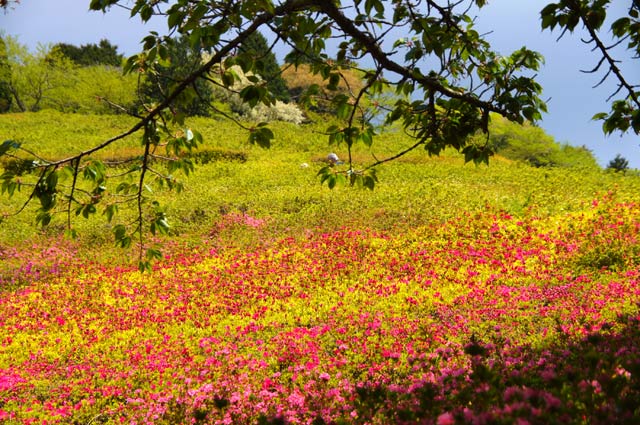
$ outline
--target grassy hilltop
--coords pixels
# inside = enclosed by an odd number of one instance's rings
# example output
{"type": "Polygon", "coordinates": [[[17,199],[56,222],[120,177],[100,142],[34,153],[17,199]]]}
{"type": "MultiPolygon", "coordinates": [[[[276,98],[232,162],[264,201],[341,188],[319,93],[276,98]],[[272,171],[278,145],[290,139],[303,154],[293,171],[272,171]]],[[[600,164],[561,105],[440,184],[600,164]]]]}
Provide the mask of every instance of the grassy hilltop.
{"type": "MultiPolygon", "coordinates": [[[[602,170],[581,151],[559,146],[535,155],[548,163],[493,157],[489,166],[466,164],[454,151],[435,158],[418,151],[381,167],[376,190],[321,186],[315,174],[329,151],[346,156],[340,146],[326,146],[325,123],[302,125],[272,124],[277,139],[269,151],[246,145],[246,134],[229,122],[195,118],[188,123],[202,132],[206,143],[191,157],[198,165],[181,194],[154,188],[171,219],[172,235],[161,239],[164,256],[151,273],[139,274],[130,251],[113,248],[110,227],[100,214],[87,220],[76,216],[79,240],[64,239],[65,215],[56,216],[47,229],[35,228],[32,211],[6,219],[0,226],[0,415],[2,423],[304,424],[605,423],[636,423],[640,418],[640,247],[640,177],[602,170]]],[[[45,113],[0,115],[0,133],[52,158],[61,158],[125,130],[132,122],[121,116],[45,113]]],[[[380,159],[412,143],[399,132],[389,132],[376,139],[374,155],[380,159]]],[[[134,137],[100,155],[107,162],[139,155],[139,141],[134,137]]],[[[18,208],[29,194],[22,192],[0,204],[1,215],[18,208]]],[[[536,129],[520,129],[532,144],[541,142],[536,129]]],[[[358,160],[369,161],[373,153],[363,147],[355,153],[358,160]]],[[[514,133],[499,122],[496,136],[514,133]]],[[[511,145],[510,155],[515,159],[521,146],[511,145]]]]}

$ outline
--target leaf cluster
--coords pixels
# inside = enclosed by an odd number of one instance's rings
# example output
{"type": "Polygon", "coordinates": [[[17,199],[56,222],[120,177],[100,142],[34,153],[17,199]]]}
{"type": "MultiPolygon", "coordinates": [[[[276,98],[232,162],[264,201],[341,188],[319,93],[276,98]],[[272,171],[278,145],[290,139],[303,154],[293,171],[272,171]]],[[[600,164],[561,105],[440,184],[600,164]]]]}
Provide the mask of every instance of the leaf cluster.
{"type": "Polygon", "coordinates": [[[117,46],[113,45],[106,39],[102,39],[97,45],[92,43],[79,46],[63,43],[56,44],[53,48],[70,59],[78,65],[82,66],[103,65],[115,67],[120,67],[124,59],[124,55],[117,53],[117,46]]]}
{"type": "Polygon", "coordinates": [[[583,72],[592,73],[601,71],[605,74],[595,86],[599,86],[611,76],[616,82],[616,89],[606,101],[612,101],[610,111],[595,114],[591,119],[603,121],[602,127],[605,134],[610,134],[616,131],[624,133],[631,129],[635,134],[640,134],[640,84],[630,81],[622,72],[619,66],[620,61],[614,57],[615,48],[625,43],[628,51],[636,61],[640,56],[640,6],[636,0],[632,1],[626,15],[615,19],[609,27],[614,39],[613,45],[606,45],[600,34],[601,28],[605,24],[611,1],[607,0],[563,0],[556,3],[550,3],[541,12],[541,20],[542,28],[552,30],[557,27],[562,29],[561,38],[567,31],[572,32],[581,24],[590,37],[582,41],[593,46],[593,50],[598,52],[600,58],[594,68],[583,72]],[[613,99],[621,93],[622,98],[613,99]]]}

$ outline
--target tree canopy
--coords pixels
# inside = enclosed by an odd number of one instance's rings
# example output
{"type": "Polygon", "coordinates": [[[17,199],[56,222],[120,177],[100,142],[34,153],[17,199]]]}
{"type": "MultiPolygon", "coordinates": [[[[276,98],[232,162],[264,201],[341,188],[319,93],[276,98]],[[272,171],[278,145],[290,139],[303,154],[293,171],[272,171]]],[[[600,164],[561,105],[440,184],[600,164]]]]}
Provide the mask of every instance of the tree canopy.
{"type": "Polygon", "coordinates": [[[66,102],[59,94],[60,90],[72,85],[72,72],[75,66],[73,62],[56,49],[51,49],[46,46],[40,45],[35,54],[31,54],[26,46],[19,44],[16,38],[8,36],[3,39],[3,43],[6,47],[6,63],[5,72],[0,76],[11,97],[11,102],[18,111],[24,112],[28,111],[33,112],[40,110],[48,104],[66,102]]]}
{"type": "MultiPolygon", "coordinates": [[[[83,60],[80,55],[69,57],[69,49],[65,50],[65,45],[40,45],[34,54],[27,47],[19,43],[16,37],[7,36],[0,40],[0,113],[13,112],[33,112],[43,109],[56,109],[64,112],[121,113],[135,110],[137,85],[137,78],[134,74],[123,75],[120,65],[113,66],[114,60],[107,55],[103,59],[108,63],[100,63],[100,60],[83,60]],[[76,60],[81,60],[85,65],[80,66],[76,60]]],[[[110,46],[105,50],[116,53],[116,48],[104,39],[101,46],[110,46]]]]}
{"type": "Polygon", "coordinates": [[[628,160],[623,157],[623,156],[619,154],[618,153],[614,159],[613,159],[608,163],[607,168],[608,169],[614,170],[616,172],[625,172],[628,168],[629,164],[628,160]]]}
{"type": "Polygon", "coordinates": [[[108,40],[104,39],[97,44],[86,44],[79,47],[65,43],[60,43],[54,46],[55,49],[78,65],[83,66],[99,65],[120,66],[124,59],[124,55],[117,53],[117,46],[112,45],[108,40]]]}
{"type": "Polygon", "coordinates": [[[281,71],[274,54],[269,47],[267,40],[262,33],[256,31],[249,36],[239,47],[240,51],[253,56],[256,60],[254,67],[259,70],[258,74],[267,81],[267,89],[277,100],[286,101],[290,99],[286,84],[281,74],[281,71]]]}
{"type": "MultiPolygon", "coordinates": [[[[165,39],[166,56],[162,57],[160,61],[150,63],[146,73],[146,78],[142,84],[142,97],[147,109],[153,109],[155,104],[162,104],[174,91],[175,87],[187,78],[201,66],[201,58],[204,50],[200,43],[191,43],[186,35],[165,39]]],[[[179,97],[173,101],[173,110],[186,115],[208,116],[211,102],[211,88],[203,77],[194,81],[192,85],[192,90],[183,91],[179,97]]]]}
{"type": "MultiPolygon", "coordinates": [[[[332,88],[343,82],[343,70],[359,68],[364,82],[352,96],[337,92],[332,100],[337,122],[326,129],[329,142],[343,144],[349,153],[342,167],[326,166],[319,171],[320,180],[332,187],[341,182],[372,188],[376,182],[375,167],[420,147],[433,156],[450,147],[460,151],[468,162],[487,162],[493,151],[488,137],[471,137],[486,131],[493,113],[515,122],[538,121],[546,110],[541,87],[535,78],[544,58],[525,46],[507,55],[498,54],[475,28],[476,16],[487,0],[426,0],[406,1],[356,0],[352,2],[309,0],[252,1],[136,0],[132,3],[118,0],[90,0],[90,9],[107,12],[114,5],[130,7],[131,15],[146,22],[156,15],[165,17],[169,31],[167,36],[152,32],[143,40],[143,51],[127,59],[124,71],[155,76],[172,58],[172,46],[177,35],[192,47],[209,52],[206,61],[194,63],[187,73],[173,76],[161,98],[136,112],[138,121],[131,129],[79,154],[56,160],[38,158],[34,163],[39,175],[31,199],[40,201],[39,221],[45,225],[56,208],[89,216],[108,192],[122,192],[135,207],[138,218],[134,223],[114,225],[115,240],[124,247],[137,238],[142,246],[144,232],[167,231],[166,218],[144,187],[151,174],[173,188],[177,171],[189,172],[193,166],[180,155],[202,141],[197,132],[184,126],[184,104],[202,96],[198,84],[205,79],[231,88],[237,80],[232,68],[239,65],[245,74],[259,74],[264,64],[253,50],[241,48],[261,31],[275,38],[268,48],[288,48],[287,61],[293,66],[305,63],[332,88]],[[350,151],[357,142],[371,147],[375,139],[375,126],[359,118],[358,110],[369,98],[391,90],[399,95],[397,101],[382,112],[387,125],[399,125],[415,139],[415,144],[404,151],[368,164],[355,164],[350,151]],[[108,174],[92,154],[139,131],[145,151],[130,171],[138,176],[135,183],[110,188],[108,174]],[[151,161],[161,146],[172,159],[165,173],[151,168],[151,161]],[[76,181],[80,175],[94,184],[87,197],[80,197],[76,181]],[[58,185],[60,173],[72,175],[71,185],[58,185]]],[[[593,117],[603,121],[604,132],[629,131],[640,133],[640,95],[638,85],[624,77],[611,50],[600,38],[611,2],[607,0],[563,0],[548,4],[540,13],[542,29],[561,30],[561,36],[583,25],[591,37],[588,41],[601,58],[594,70],[619,83],[616,92],[611,94],[611,109],[593,117]]],[[[617,45],[622,45],[636,56],[640,55],[640,4],[630,0],[626,15],[614,17],[610,28],[617,45]]],[[[248,105],[271,104],[276,100],[266,81],[257,78],[238,93],[248,105]]],[[[247,129],[249,142],[267,146],[275,134],[262,122],[247,129]]],[[[2,190],[11,194],[22,184],[15,175],[3,174],[2,190]]],[[[16,151],[21,147],[14,140],[0,144],[0,155],[16,151]]],[[[113,205],[106,205],[105,213],[110,220],[114,214],[113,205]]],[[[318,86],[310,86],[307,94],[312,97],[318,86]]],[[[160,255],[151,249],[148,257],[160,255]]]]}
{"type": "Polygon", "coordinates": [[[0,38],[0,114],[9,111],[11,106],[13,97],[11,93],[9,82],[11,79],[11,69],[8,56],[7,45],[3,38],[0,38]]]}

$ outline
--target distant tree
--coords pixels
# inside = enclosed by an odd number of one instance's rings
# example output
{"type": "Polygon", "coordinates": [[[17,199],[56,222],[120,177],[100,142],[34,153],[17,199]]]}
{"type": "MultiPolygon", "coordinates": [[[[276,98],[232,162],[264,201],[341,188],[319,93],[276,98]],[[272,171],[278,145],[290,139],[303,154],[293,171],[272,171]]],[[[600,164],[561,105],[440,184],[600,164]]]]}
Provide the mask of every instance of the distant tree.
{"type": "Polygon", "coordinates": [[[74,45],[63,43],[59,43],[55,45],[57,50],[66,57],[78,64],[80,64],[81,59],[82,55],[81,48],[74,45]]]}
{"type": "Polygon", "coordinates": [[[14,101],[13,105],[19,112],[35,111],[56,105],[58,100],[58,90],[73,84],[73,71],[75,67],[72,61],[54,49],[48,46],[39,46],[35,54],[30,53],[26,46],[20,44],[15,37],[7,36],[4,40],[6,44],[8,62],[11,70],[8,88],[14,101]]]}
{"type": "Polygon", "coordinates": [[[261,76],[267,83],[268,89],[275,99],[287,102],[290,98],[286,83],[282,76],[282,72],[275,56],[268,45],[267,40],[260,32],[253,32],[239,47],[239,51],[249,55],[255,60],[253,72],[261,76]]]}
{"type": "MultiPolygon", "coordinates": [[[[166,52],[166,60],[156,61],[152,66],[153,70],[147,73],[147,77],[142,87],[143,101],[147,104],[147,108],[153,108],[153,105],[165,102],[168,97],[185,79],[202,66],[202,56],[203,52],[199,44],[191,45],[188,37],[183,36],[168,40],[166,52]]],[[[173,107],[174,111],[190,116],[210,116],[210,104],[212,100],[212,92],[209,82],[203,79],[198,79],[190,84],[190,90],[185,90],[176,99],[173,107]]]]}
{"type": "Polygon", "coordinates": [[[134,111],[139,103],[137,99],[137,76],[131,74],[123,75],[122,70],[113,66],[97,65],[79,66],[70,58],[61,52],[58,46],[39,46],[36,52],[32,53],[14,37],[8,36],[4,39],[0,38],[0,113],[12,110],[19,112],[34,111],[50,108],[65,112],[104,113],[128,113],[134,111]]]}
{"type": "Polygon", "coordinates": [[[512,160],[525,162],[535,167],[589,168],[594,169],[600,168],[591,151],[585,147],[577,147],[569,145],[562,145],[557,142],[540,127],[527,123],[523,125],[511,122],[499,116],[492,116],[491,122],[489,126],[489,145],[491,149],[504,157],[512,160]]]}
{"type": "Polygon", "coordinates": [[[117,46],[113,45],[106,39],[102,39],[98,45],[94,44],[86,44],[79,47],[70,44],[62,43],[56,44],[54,48],[78,65],[83,66],[100,65],[117,66],[121,66],[124,56],[117,52],[117,46]]]}
{"type": "Polygon", "coordinates": [[[629,161],[619,154],[617,154],[615,158],[610,161],[606,169],[610,169],[615,171],[616,172],[623,172],[623,173],[628,169],[629,165],[629,161]]]}
{"type": "Polygon", "coordinates": [[[11,68],[9,62],[6,43],[2,37],[0,37],[0,113],[4,113],[10,110],[12,102],[12,95],[10,90],[11,72],[11,68]]]}
{"type": "Polygon", "coordinates": [[[106,114],[130,113],[135,111],[139,105],[137,93],[137,76],[131,74],[123,75],[121,69],[110,66],[100,65],[76,67],[68,76],[68,84],[55,90],[53,98],[47,102],[46,106],[64,112],[106,114]]]}

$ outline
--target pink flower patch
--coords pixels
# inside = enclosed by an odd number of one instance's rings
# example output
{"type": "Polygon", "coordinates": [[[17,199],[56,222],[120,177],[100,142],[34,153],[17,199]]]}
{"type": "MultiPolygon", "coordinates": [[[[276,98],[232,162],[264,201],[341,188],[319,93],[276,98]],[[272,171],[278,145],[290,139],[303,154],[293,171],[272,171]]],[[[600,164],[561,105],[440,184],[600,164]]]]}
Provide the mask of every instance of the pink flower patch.
{"type": "Polygon", "coordinates": [[[448,412],[446,412],[438,416],[436,423],[438,425],[454,425],[455,423],[455,418],[452,413],[448,412]]]}

